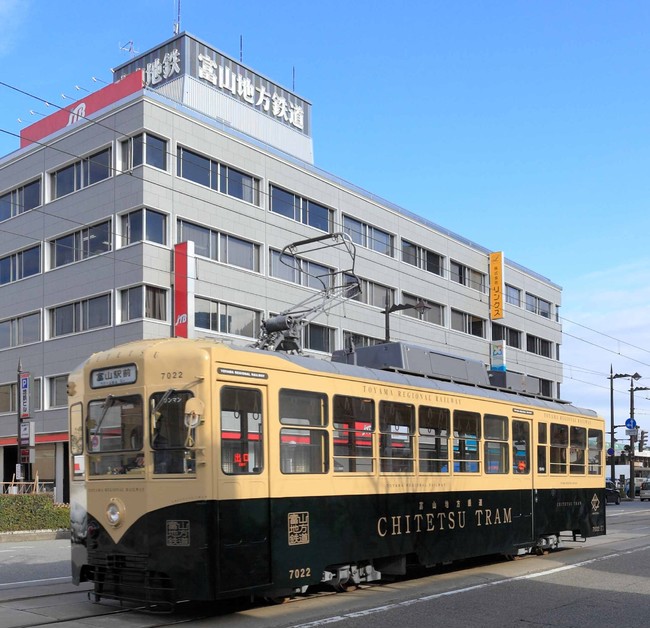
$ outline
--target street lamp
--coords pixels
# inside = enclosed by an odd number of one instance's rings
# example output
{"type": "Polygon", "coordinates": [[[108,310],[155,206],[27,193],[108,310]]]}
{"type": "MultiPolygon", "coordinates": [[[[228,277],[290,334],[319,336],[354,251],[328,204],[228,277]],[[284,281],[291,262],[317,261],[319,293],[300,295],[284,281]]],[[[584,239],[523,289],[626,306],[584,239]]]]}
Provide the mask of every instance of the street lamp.
{"type": "MultiPolygon", "coordinates": [[[[632,501],[635,497],[634,466],[635,458],[634,454],[635,450],[634,446],[636,438],[636,434],[630,434],[630,483],[629,496],[632,501]]],[[[650,387],[634,387],[634,380],[638,380],[640,377],[638,373],[631,377],[630,385],[630,419],[634,421],[634,391],[650,390],[650,387]]],[[[634,429],[634,422],[631,423],[634,429]]]]}
{"type": "Polygon", "coordinates": [[[610,409],[611,447],[614,453],[611,457],[611,480],[615,483],[615,429],[616,427],[614,423],[614,394],[613,383],[614,379],[631,377],[634,380],[638,380],[642,377],[637,373],[633,374],[613,374],[613,368],[610,364],[610,376],[607,378],[610,379],[610,409]]]}
{"type": "Polygon", "coordinates": [[[427,310],[432,308],[421,299],[420,299],[414,304],[394,304],[389,307],[388,305],[389,301],[389,296],[387,292],[385,302],[386,308],[380,312],[385,313],[385,343],[390,343],[389,314],[401,310],[414,309],[421,315],[427,310]]]}

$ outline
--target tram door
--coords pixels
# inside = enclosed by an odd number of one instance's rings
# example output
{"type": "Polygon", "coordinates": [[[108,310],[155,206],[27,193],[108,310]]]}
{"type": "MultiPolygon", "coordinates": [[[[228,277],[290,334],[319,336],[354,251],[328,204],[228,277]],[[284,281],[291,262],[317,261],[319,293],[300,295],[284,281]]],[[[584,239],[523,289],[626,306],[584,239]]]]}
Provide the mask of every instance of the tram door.
{"type": "Polygon", "coordinates": [[[218,559],[218,588],[222,592],[270,584],[270,519],[267,430],[268,422],[266,401],[267,397],[266,387],[223,385],[219,392],[219,401],[220,469],[217,473],[219,554],[218,559]]]}
{"type": "Polygon", "coordinates": [[[533,523],[534,477],[532,447],[532,429],[530,420],[514,419],[512,423],[513,443],[513,472],[520,486],[518,493],[519,497],[518,514],[513,514],[513,522],[517,522],[517,536],[520,541],[529,541],[534,539],[533,523]]]}

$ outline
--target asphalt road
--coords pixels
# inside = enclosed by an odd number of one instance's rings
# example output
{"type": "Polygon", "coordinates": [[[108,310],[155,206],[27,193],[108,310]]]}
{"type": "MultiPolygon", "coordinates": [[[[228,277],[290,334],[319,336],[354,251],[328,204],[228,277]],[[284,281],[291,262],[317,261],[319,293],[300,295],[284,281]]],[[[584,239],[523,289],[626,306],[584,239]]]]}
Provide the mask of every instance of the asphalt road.
{"type": "Polygon", "coordinates": [[[650,620],[650,503],[625,503],[608,506],[608,534],[582,543],[565,543],[564,549],[542,557],[531,556],[513,562],[493,557],[411,574],[411,578],[337,594],[325,592],[298,598],[284,605],[273,605],[244,601],[222,602],[209,606],[185,605],[169,616],[133,612],[88,602],[84,592],[70,585],[69,542],[65,540],[0,544],[0,590],[6,590],[0,597],[0,626],[43,626],[58,622],[60,626],[117,627],[121,626],[270,627],[648,627],[650,620]],[[42,603],[26,599],[41,595],[42,603]]]}

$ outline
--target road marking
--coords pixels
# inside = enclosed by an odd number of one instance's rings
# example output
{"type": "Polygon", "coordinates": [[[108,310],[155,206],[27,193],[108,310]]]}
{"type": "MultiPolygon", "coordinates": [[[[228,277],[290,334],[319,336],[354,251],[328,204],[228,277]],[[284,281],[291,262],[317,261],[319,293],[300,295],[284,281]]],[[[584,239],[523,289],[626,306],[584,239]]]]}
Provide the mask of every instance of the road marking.
{"type": "Polygon", "coordinates": [[[398,603],[394,603],[322,619],[295,626],[301,628],[316,627],[339,622],[343,622],[348,619],[368,616],[394,609],[398,609],[448,596],[452,596],[486,588],[529,579],[536,579],[557,573],[582,567],[595,563],[608,560],[637,552],[650,550],[650,545],[627,551],[622,551],[572,564],[551,569],[536,573],[509,578],[475,585],[407,600],[398,603]]]}
{"type": "Polygon", "coordinates": [[[71,577],[53,577],[55,578],[50,578],[17,582],[0,583],[0,590],[9,589],[22,586],[49,583],[71,583],[72,581],[71,577]]]}

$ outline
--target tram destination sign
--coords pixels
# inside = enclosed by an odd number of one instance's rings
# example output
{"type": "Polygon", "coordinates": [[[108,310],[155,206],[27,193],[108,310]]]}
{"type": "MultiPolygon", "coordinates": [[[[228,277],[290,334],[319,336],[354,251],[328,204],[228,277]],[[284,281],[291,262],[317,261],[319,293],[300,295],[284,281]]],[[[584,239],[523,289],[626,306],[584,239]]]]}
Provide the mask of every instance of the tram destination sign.
{"type": "Polygon", "coordinates": [[[137,368],[135,364],[129,364],[102,369],[96,369],[91,372],[91,380],[90,384],[92,389],[130,384],[134,384],[137,379],[137,368]]]}

